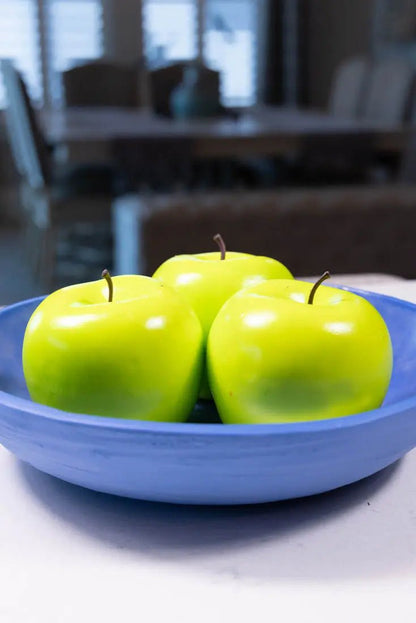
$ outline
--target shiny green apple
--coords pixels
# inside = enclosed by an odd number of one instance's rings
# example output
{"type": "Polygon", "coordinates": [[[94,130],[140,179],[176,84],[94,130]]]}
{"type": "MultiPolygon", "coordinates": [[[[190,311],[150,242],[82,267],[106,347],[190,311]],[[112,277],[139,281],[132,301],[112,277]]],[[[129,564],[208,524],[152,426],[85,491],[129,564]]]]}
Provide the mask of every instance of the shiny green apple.
{"type": "MultiPolygon", "coordinates": [[[[259,256],[243,253],[226,251],[222,238],[218,235],[214,237],[219,243],[221,252],[210,252],[191,255],[178,255],[167,260],[156,270],[153,277],[174,288],[194,309],[201,323],[206,341],[212,323],[223,304],[234,294],[243,288],[254,285],[269,279],[292,278],[290,271],[280,262],[269,257],[259,256]]],[[[211,397],[205,374],[204,373],[200,394],[201,399],[211,397]]]]}
{"type": "Polygon", "coordinates": [[[149,277],[131,275],[102,280],[66,287],[55,292],[42,301],[29,320],[25,333],[22,354],[24,373],[30,395],[34,401],[63,410],[104,416],[161,421],[185,421],[198,397],[203,360],[203,343],[201,326],[193,310],[172,289],[149,277]]]}
{"type": "Polygon", "coordinates": [[[226,423],[263,423],[290,422],[334,418],[369,410],[380,406],[388,389],[392,370],[392,348],[389,333],[383,318],[367,300],[351,292],[324,286],[312,289],[312,284],[293,280],[271,280],[239,292],[227,301],[214,321],[208,338],[207,357],[210,386],[221,418],[226,423]]]}

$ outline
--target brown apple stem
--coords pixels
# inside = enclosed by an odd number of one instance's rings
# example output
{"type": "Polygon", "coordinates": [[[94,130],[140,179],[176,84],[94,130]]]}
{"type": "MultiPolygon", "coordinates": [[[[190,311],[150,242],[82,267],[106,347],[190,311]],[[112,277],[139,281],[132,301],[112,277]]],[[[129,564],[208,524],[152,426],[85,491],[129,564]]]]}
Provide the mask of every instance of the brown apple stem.
{"type": "Polygon", "coordinates": [[[221,260],[225,260],[226,256],[226,246],[222,237],[218,232],[213,238],[213,240],[217,243],[221,253],[221,260]]]}
{"type": "Polygon", "coordinates": [[[108,270],[104,269],[101,276],[107,281],[109,293],[108,296],[108,302],[112,302],[113,300],[113,282],[110,274],[108,270]]]}
{"type": "Polygon", "coordinates": [[[314,285],[310,292],[307,304],[312,304],[314,299],[315,294],[318,288],[326,279],[330,278],[330,274],[329,271],[325,271],[322,275],[314,285]]]}

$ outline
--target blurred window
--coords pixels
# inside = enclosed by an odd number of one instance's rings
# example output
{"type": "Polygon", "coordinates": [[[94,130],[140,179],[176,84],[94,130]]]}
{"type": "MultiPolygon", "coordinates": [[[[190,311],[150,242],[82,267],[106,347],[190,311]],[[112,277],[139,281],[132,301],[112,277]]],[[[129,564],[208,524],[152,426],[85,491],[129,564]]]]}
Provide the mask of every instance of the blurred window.
{"type": "MultiPolygon", "coordinates": [[[[258,21],[260,10],[266,0],[137,0],[143,4],[143,25],[144,53],[151,67],[174,61],[200,57],[209,66],[221,72],[221,94],[224,105],[249,105],[255,102],[260,48],[258,21]]],[[[104,53],[102,0],[0,0],[0,58],[11,58],[27,80],[31,96],[40,104],[46,101],[59,104],[62,98],[61,72],[78,63],[101,57],[104,53]]],[[[0,80],[0,108],[4,107],[5,101],[4,90],[0,80]]]]}
{"type": "Polygon", "coordinates": [[[257,70],[257,0],[207,0],[205,7],[205,20],[204,55],[208,65],[222,72],[221,88],[223,103],[230,105],[250,105],[255,102],[257,70]]]}
{"type": "Polygon", "coordinates": [[[49,49],[49,62],[51,98],[54,101],[60,101],[62,94],[60,73],[83,61],[88,61],[102,56],[103,52],[102,25],[102,11],[101,0],[48,0],[48,13],[47,17],[49,49]]]}
{"type": "MultiPolygon", "coordinates": [[[[38,19],[36,2],[32,0],[0,0],[0,58],[8,58],[13,60],[16,66],[22,73],[27,83],[31,96],[37,100],[42,99],[42,89],[41,68],[39,50],[39,37],[37,25],[38,19]]],[[[0,79],[0,107],[4,107],[5,97],[3,85],[0,79]]]]}
{"type": "MultiPolygon", "coordinates": [[[[102,0],[0,0],[0,58],[8,58],[13,60],[16,66],[22,73],[28,85],[31,96],[40,104],[45,100],[45,85],[49,92],[49,96],[52,101],[59,102],[61,94],[60,72],[79,62],[96,58],[102,55],[103,50],[102,31],[102,0]]],[[[0,108],[5,106],[5,96],[3,86],[0,80],[0,108]]]]}
{"type": "Polygon", "coordinates": [[[145,54],[150,66],[154,67],[174,60],[194,58],[197,54],[197,7],[196,0],[144,0],[143,13],[143,19],[145,46],[145,54]]]}
{"type": "Polygon", "coordinates": [[[221,92],[222,100],[225,105],[249,105],[255,103],[256,95],[258,52],[258,13],[262,0],[144,0],[144,10],[143,15],[146,55],[150,65],[154,66],[177,60],[194,58],[198,56],[198,50],[202,51],[203,60],[208,66],[221,71],[221,92]]]}

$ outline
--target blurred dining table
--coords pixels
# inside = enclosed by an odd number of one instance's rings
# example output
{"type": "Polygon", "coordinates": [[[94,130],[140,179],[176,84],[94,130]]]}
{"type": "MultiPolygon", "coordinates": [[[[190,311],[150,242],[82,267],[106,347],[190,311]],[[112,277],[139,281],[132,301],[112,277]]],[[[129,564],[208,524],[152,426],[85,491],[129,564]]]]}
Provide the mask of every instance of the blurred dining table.
{"type": "Polygon", "coordinates": [[[113,141],[121,138],[134,139],[161,139],[172,138],[188,140],[192,146],[192,152],[195,157],[264,156],[281,156],[293,153],[301,146],[304,138],[324,135],[357,136],[370,135],[376,152],[400,153],[406,145],[411,128],[407,126],[394,126],[333,116],[323,111],[299,108],[267,106],[263,105],[244,110],[239,115],[205,119],[175,120],[159,116],[146,109],[116,108],[66,108],[41,112],[41,120],[47,140],[52,144],[65,145],[76,160],[91,157],[91,152],[103,159],[111,157],[113,141]]]}

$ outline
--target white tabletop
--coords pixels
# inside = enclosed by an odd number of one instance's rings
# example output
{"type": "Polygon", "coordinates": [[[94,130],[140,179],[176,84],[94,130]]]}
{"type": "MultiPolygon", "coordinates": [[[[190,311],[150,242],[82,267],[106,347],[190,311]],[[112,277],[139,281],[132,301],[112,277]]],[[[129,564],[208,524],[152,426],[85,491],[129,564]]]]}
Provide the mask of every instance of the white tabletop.
{"type": "MultiPolygon", "coordinates": [[[[18,462],[10,453],[0,446],[0,621],[6,623],[50,623],[117,622],[246,623],[270,621],[335,622],[395,620],[401,623],[415,622],[416,550],[416,453],[412,452],[395,465],[359,483],[324,495],[276,504],[231,508],[199,508],[147,503],[97,494],[56,480],[18,462]]],[[[416,302],[416,282],[368,276],[366,280],[346,277],[337,279],[416,302]]]]}

